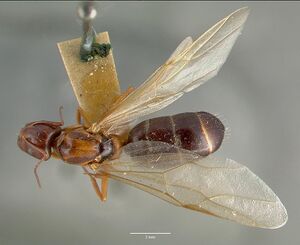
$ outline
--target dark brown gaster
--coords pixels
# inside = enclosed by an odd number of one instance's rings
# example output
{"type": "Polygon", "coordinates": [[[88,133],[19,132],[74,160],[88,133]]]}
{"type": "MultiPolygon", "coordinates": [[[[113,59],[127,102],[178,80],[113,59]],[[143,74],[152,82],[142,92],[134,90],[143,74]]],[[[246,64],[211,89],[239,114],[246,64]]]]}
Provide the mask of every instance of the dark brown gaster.
{"type": "Polygon", "coordinates": [[[198,153],[202,156],[206,156],[216,151],[220,146],[224,137],[225,128],[221,121],[218,118],[211,114],[206,112],[191,112],[178,114],[173,116],[153,118],[153,119],[146,120],[140,123],[133,128],[130,133],[128,142],[134,142],[144,140],[165,142],[179,147],[188,150],[198,153]]]}

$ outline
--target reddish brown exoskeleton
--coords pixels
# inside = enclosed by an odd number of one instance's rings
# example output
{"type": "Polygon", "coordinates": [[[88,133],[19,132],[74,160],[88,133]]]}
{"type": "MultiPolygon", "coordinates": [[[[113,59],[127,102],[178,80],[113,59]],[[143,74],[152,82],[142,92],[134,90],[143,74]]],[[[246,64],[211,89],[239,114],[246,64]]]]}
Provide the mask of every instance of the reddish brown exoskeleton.
{"type": "MultiPolygon", "coordinates": [[[[21,129],[17,143],[20,148],[21,149],[30,155],[40,160],[36,165],[34,172],[39,186],[41,187],[37,173],[37,169],[41,162],[47,160],[52,156],[59,158],[65,162],[77,165],[86,166],[94,162],[101,162],[109,157],[113,157],[113,152],[117,153],[120,146],[120,144],[116,137],[113,136],[109,139],[99,134],[94,134],[90,133],[80,124],[74,125],[69,127],[63,128],[64,122],[62,116],[62,106],[60,109],[60,122],[45,121],[45,120],[33,122],[26,124],[24,128],[21,129]]],[[[97,189],[97,193],[101,196],[101,200],[105,200],[101,192],[100,195],[97,189]]]]}
{"type": "Polygon", "coordinates": [[[246,167],[230,159],[218,160],[210,155],[220,147],[224,134],[224,127],[220,120],[208,112],[183,113],[168,117],[153,118],[142,122],[134,127],[130,126],[135,120],[165,107],[181,97],[184,93],[189,92],[217,74],[227,57],[248,16],[248,8],[243,8],[236,11],[217,23],[194,42],[189,36],[182,42],[168,60],[152,74],[148,80],[135,90],[121,96],[112,106],[101,120],[86,128],[78,122],[77,125],[62,128],[64,122],[53,122],[41,121],[28,124],[21,131],[18,141],[20,148],[41,161],[46,160],[51,156],[57,157],[68,163],[81,166],[90,178],[95,189],[101,200],[106,200],[108,178],[119,180],[150,193],[172,204],[235,221],[245,225],[267,228],[277,228],[285,224],[287,220],[287,213],[282,203],[273,191],[257,176],[246,167]],[[97,184],[96,178],[102,178],[101,191],[97,184]]]}
{"type": "MultiPolygon", "coordinates": [[[[40,182],[36,170],[40,163],[49,159],[52,155],[70,164],[79,165],[83,167],[98,164],[108,159],[117,159],[120,153],[120,149],[122,145],[145,140],[150,141],[158,141],[167,143],[171,145],[197,153],[202,156],[206,156],[217,150],[221,145],[224,135],[225,129],[221,121],[213,115],[207,112],[189,113],[183,113],[168,117],[163,117],[155,118],[141,122],[130,131],[128,139],[124,142],[116,136],[112,135],[107,137],[100,133],[94,134],[89,132],[80,124],[62,128],[63,124],[62,114],[60,109],[61,122],[42,121],[38,121],[26,124],[21,130],[18,139],[18,146],[24,151],[30,155],[40,160],[35,167],[35,175],[40,187],[40,182]]],[[[96,188],[96,192],[100,196],[101,200],[105,200],[106,198],[97,187],[93,179],[93,184],[96,188]]],[[[143,155],[149,154],[149,152],[144,152],[143,155]]],[[[84,172],[88,173],[86,168],[84,172]]],[[[163,152],[161,148],[160,152],[163,152]]]]}

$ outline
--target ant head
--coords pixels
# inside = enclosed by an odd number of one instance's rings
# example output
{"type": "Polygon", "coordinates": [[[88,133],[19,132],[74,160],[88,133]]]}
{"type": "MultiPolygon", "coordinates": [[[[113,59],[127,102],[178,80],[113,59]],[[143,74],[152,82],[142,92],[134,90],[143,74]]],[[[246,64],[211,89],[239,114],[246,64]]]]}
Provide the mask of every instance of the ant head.
{"type": "Polygon", "coordinates": [[[24,128],[22,128],[18,137],[18,141],[17,142],[20,149],[32,156],[40,160],[46,160],[50,158],[51,152],[51,148],[53,140],[61,131],[62,122],[40,121],[36,121],[38,122],[34,122],[26,124],[24,128]]]}

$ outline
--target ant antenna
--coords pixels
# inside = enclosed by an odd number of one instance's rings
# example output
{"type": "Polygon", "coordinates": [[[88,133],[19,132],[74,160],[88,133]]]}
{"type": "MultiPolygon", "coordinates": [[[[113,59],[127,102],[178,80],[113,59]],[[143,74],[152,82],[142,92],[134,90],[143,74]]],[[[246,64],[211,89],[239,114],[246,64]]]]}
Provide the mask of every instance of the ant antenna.
{"type": "Polygon", "coordinates": [[[41,187],[41,185],[39,177],[37,171],[38,168],[43,161],[43,158],[42,160],[38,161],[34,168],[34,173],[37,183],[39,187],[40,189],[41,187]]]}
{"type": "Polygon", "coordinates": [[[59,115],[62,125],[64,125],[63,112],[63,106],[60,106],[59,109],[59,115]]]}

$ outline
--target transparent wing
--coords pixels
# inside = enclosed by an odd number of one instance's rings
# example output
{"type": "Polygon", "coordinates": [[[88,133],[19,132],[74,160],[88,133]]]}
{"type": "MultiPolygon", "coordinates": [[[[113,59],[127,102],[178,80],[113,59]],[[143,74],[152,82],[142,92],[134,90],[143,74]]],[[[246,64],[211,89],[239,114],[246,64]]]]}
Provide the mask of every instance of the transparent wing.
{"type": "Polygon", "coordinates": [[[178,47],[165,64],[159,68],[139,87],[120,103],[113,107],[109,114],[101,121],[92,125],[89,130],[96,133],[101,130],[107,134],[120,134],[126,128],[127,124],[138,118],[162,109],[179,98],[185,93],[188,92],[202,84],[209,79],[216,75],[225,61],[247,18],[249,12],[248,8],[243,8],[236,11],[217,23],[194,42],[190,37],[186,38],[178,47]]]}
{"type": "Polygon", "coordinates": [[[234,221],[246,225],[273,229],[278,228],[286,223],[288,216],[285,208],[274,192],[258,177],[246,167],[237,163],[232,160],[217,160],[211,157],[202,157],[189,151],[183,150],[171,145],[161,142],[140,141],[140,142],[131,143],[125,146],[119,159],[109,162],[104,162],[97,171],[98,173],[103,172],[111,178],[127,183],[163,199],[175,205],[191,209],[234,221]]]}

